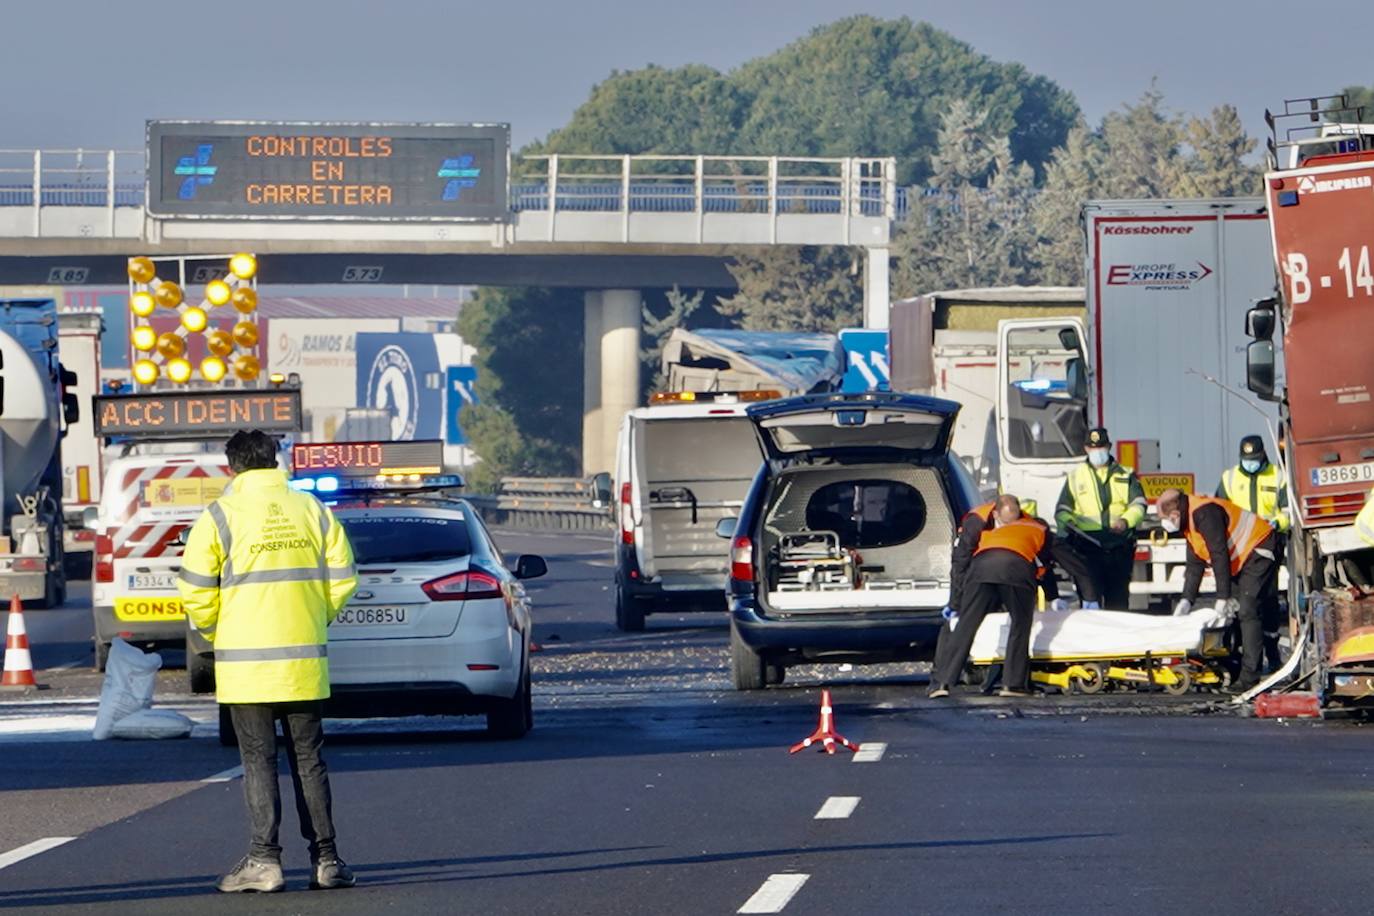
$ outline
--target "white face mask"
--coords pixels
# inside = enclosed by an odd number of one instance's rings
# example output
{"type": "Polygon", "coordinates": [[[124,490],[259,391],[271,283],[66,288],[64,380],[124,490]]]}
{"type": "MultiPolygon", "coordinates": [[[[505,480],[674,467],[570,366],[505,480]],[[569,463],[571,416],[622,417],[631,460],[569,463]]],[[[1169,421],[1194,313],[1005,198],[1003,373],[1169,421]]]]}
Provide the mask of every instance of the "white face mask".
{"type": "Polygon", "coordinates": [[[1096,448],[1087,450],[1087,456],[1088,460],[1093,467],[1102,467],[1108,464],[1109,458],[1109,451],[1105,449],[1096,448]]]}
{"type": "Polygon", "coordinates": [[[1178,520],[1171,516],[1161,518],[1161,525],[1164,531],[1168,533],[1177,533],[1180,529],[1180,524],[1178,520]]]}

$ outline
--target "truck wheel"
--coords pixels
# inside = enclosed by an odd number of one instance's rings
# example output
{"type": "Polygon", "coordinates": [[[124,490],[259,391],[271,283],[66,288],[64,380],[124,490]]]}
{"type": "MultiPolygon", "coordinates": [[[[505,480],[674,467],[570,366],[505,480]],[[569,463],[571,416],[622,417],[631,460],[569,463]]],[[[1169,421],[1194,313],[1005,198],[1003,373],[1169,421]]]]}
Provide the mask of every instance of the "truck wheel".
{"type": "Polygon", "coordinates": [[[233,724],[230,709],[227,705],[221,704],[218,706],[219,720],[219,743],[226,747],[238,747],[238,741],[233,724]]]}
{"type": "Polygon", "coordinates": [[[738,632],[733,620],[730,627],[730,648],[732,679],[736,690],[745,691],[762,689],[767,685],[766,670],[767,666],[762,657],[744,642],[738,632]]]}
{"type": "Polygon", "coordinates": [[[532,725],[532,704],[529,666],[527,661],[524,667],[517,692],[512,698],[494,701],[493,705],[486,714],[488,736],[498,739],[514,739],[522,737],[529,731],[532,725]]]}
{"type": "Polygon", "coordinates": [[[779,686],[784,683],[786,674],[786,664],[778,663],[765,662],[764,669],[764,676],[765,684],[769,686],[779,686]]]}
{"type": "Polygon", "coordinates": [[[615,608],[617,628],[625,632],[642,632],[645,628],[645,613],[642,606],[629,597],[621,586],[616,585],[616,604],[615,608]]]}
{"type": "Polygon", "coordinates": [[[95,671],[103,673],[106,670],[111,644],[102,641],[97,637],[93,640],[94,646],[95,671]]]}
{"type": "Polygon", "coordinates": [[[213,694],[215,690],[215,673],[213,657],[206,658],[193,649],[189,636],[186,642],[186,666],[191,692],[195,694],[213,694]]]}

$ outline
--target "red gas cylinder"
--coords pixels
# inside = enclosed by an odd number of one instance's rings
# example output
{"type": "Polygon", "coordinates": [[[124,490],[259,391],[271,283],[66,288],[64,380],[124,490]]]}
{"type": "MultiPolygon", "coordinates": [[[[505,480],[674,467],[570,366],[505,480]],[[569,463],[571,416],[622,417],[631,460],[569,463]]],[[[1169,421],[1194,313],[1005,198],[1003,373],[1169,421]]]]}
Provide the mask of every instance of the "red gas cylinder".
{"type": "Polygon", "coordinates": [[[1315,694],[1307,693],[1270,694],[1266,693],[1256,698],[1254,702],[1254,713],[1257,718],[1319,718],[1321,714],[1319,701],[1315,694]]]}

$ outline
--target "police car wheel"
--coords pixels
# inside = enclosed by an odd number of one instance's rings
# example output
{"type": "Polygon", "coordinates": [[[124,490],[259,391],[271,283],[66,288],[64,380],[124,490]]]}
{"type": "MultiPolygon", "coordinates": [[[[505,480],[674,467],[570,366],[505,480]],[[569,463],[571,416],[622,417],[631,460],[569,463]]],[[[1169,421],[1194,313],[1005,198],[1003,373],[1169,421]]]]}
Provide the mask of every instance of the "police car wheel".
{"type": "Polygon", "coordinates": [[[516,694],[510,699],[495,700],[486,715],[487,731],[491,737],[499,739],[511,739],[520,738],[528,732],[532,724],[532,713],[530,693],[530,677],[528,663],[525,664],[516,694]]]}

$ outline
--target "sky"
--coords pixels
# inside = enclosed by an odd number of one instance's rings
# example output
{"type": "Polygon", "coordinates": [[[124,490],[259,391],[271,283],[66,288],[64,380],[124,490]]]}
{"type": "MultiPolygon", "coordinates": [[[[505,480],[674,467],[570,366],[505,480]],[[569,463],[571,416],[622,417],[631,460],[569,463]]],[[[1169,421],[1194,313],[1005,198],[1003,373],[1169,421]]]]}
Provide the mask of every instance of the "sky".
{"type": "Polygon", "coordinates": [[[0,88],[0,149],[142,148],[146,118],[510,122],[516,148],[563,124],[596,84],[616,69],[701,63],[726,71],[844,16],[858,13],[929,21],[998,61],[1017,61],[1072,91],[1092,124],[1157,81],[1168,107],[1199,115],[1226,101],[1236,105],[1253,137],[1265,135],[1262,112],[1288,98],[1330,93],[1351,83],[1374,83],[1369,47],[1374,30],[1374,3],[1337,0],[1293,4],[1258,0],[1044,0],[1021,2],[985,0],[693,0],[689,3],[621,0],[482,2],[427,0],[232,0],[226,3],[156,0],[12,0],[0,6],[0,26],[7,34],[0,88]]]}

